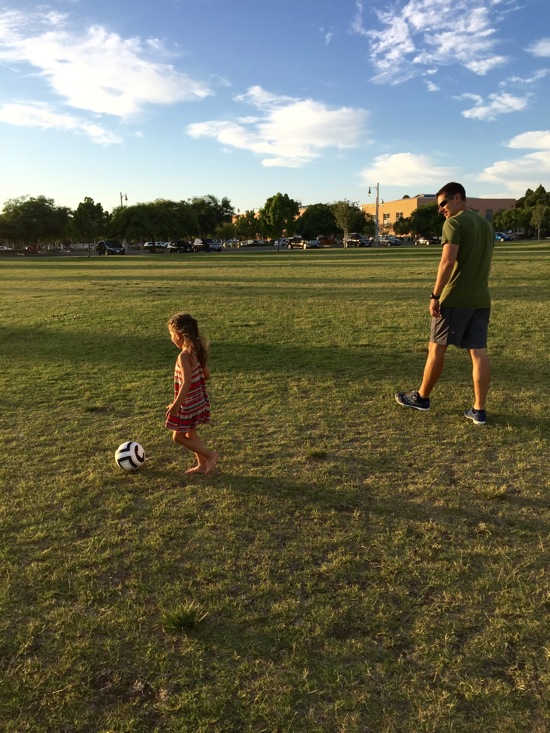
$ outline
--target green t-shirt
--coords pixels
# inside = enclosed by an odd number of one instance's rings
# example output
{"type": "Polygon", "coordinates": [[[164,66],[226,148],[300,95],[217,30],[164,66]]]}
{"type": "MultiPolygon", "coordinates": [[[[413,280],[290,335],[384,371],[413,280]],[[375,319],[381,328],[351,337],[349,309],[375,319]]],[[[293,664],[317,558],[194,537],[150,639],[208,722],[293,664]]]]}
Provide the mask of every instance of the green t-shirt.
{"type": "Polygon", "coordinates": [[[440,302],[446,306],[455,307],[483,308],[490,307],[491,301],[488,282],[494,245],[494,235],[492,225],[485,219],[471,210],[464,210],[446,220],[443,225],[442,234],[442,244],[449,243],[459,246],[456,262],[449,281],[443,290],[440,302]]]}

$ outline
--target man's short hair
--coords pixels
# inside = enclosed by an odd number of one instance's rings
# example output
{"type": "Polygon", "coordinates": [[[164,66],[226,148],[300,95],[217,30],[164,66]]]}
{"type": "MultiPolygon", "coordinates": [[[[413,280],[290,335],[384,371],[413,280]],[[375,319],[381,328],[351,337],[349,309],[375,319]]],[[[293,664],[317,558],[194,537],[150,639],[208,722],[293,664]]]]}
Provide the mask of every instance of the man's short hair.
{"type": "Polygon", "coordinates": [[[442,187],[436,194],[436,197],[443,194],[447,196],[452,197],[459,193],[461,199],[466,200],[466,193],[464,188],[461,183],[453,182],[449,182],[442,187]]]}

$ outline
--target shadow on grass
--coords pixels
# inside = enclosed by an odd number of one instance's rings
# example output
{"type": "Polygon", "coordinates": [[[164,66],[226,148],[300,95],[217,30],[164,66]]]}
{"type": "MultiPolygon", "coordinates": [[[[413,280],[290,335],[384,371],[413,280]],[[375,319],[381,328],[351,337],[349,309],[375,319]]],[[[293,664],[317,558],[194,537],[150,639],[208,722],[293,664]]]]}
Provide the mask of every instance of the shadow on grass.
{"type": "MultiPolygon", "coordinates": [[[[356,487],[329,489],[325,486],[313,486],[309,483],[288,481],[276,476],[253,477],[223,472],[219,476],[220,485],[238,495],[252,497],[261,495],[277,501],[286,502],[296,508],[312,506],[343,515],[351,515],[358,511],[362,512],[367,523],[369,515],[378,515],[387,527],[407,521],[413,524],[435,522],[448,526],[450,534],[458,526],[466,524],[473,529],[483,522],[501,535],[502,541],[506,543],[510,529],[520,530],[532,538],[546,535],[550,529],[548,516],[550,505],[546,500],[523,497],[520,493],[506,492],[490,497],[477,497],[475,503],[465,502],[463,506],[450,506],[455,500],[454,492],[458,490],[456,486],[442,484],[440,494],[433,501],[415,496],[408,497],[398,490],[393,495],[385,491],[366,489],[361,480],[356,487]],[[516,514],[516,510],[528,510],[534,514],[528,519],[516,514]],[[509,514],[503,514],[503,508],[509,509],[509,514]],[[446,495],[450,504],[445,506],[446,495]]],[[[371,455],[367,460],[356,459],[356,471],[364,477],[380,477],[383,482],[388,466],[371,455]]],[[[334,481],[339,481],[336,471],[334,481]]]]}
{"type": "MultiPolygon", "coordinates": [[[[399,389],[413,389],[420,380],[426,349],[417,339],[410,337],[410,348],[394,347],[381,348],[377,343],[369,344],[367,332],[364,342],[345,347],[302,344],[298,345],[260,342],[214,341],[210,365],[217,376],[241,374],[263,375],[269,380],[271,375],[291,375],[305,377],[337,376],[349,380],[390,380],[399,389]]],[[[114,367],[131,374],[151,371],[169,379],[176,355],[173,345],[165,337],[142,335],[131,330],[122,333],[68,330],[60,323],[60,329],[42,327],[37,335],[35,328],[4,328],[0,330],[0,344],[4,357],[10,360],[4,375],[9,376],[10,368],[18,365],[27,367],[28,361],[58,364],[61,370],[65,364],[67,370],[58,372],[59,378],[69,377],[82,367],[92,368],[98,380],[105,374],[105,368],[114,367]]],[[[540,384],[542,379],[540,365],[528,356],[524,359],[506,360],[506,374],[500,374],[501,388],[511,392],[528,384],[540,384]]],[[[470,361],[457,351],[447,357],[442,383],[458,378],[470,383],[470,361]]],[[[517,422],[513,413],[496,412],[491,415],[492,426],[503,426],[517,422]]],[[[545,422],[533,418],[532,427],[544,426],[545,422]]],[[[244,323],[243,334],[251,333],[244,323]]],[[[387,333],[388,341],[393,334],[387,333]]]]}
{"type": "MultiPolygon", "coordinates": [[[[25,363],[31,358],[43,361],[64,362],[72,369],[81,365],[113,364],[121,368],[135,368],[137,362],[141,369],[171,369],[178,353],[166,337],[152,337],[129,331],[124,333],[67,331],[41,328],[39,338],[35,338],[36,332],[34,328],[8,328],[0,330],[0,341],[4,354],[9,356],[11,364],[25,363]]],[[[399,352],[372,348],[365,342],[354,347],[314,346],[255,342],[247,343],[216,341],[212,346],[213,362],[218,373],[238,373],[246,371],[269,373],[303,369],[305,373],[336,373],[342,369],[364,373],[368,353],[373,353],[374,362],[399,352]]]]}

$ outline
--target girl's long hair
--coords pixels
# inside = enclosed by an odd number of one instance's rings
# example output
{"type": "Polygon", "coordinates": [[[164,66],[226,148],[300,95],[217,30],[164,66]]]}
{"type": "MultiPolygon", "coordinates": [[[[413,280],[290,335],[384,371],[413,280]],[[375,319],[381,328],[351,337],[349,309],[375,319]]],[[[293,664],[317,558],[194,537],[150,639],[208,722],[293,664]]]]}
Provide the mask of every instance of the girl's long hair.
{"type": "Polygon", "coordinates": [[[171,329],[181,335],[191,343],[199,362],[202,367],[206,366],[208,355],[208,341],[200,332],[197,321],[189,313],[177,313],[170,318],[167,325],[171,329]]]}

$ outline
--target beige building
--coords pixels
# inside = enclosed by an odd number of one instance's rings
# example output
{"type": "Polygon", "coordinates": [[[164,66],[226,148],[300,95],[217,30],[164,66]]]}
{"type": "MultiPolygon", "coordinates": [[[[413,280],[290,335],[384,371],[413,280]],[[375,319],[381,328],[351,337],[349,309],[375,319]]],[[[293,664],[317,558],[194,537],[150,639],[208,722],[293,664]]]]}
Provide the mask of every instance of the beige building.
{"type": "MultiPolygon", "coordinates": [[[[436,194],[420,194],[413,197],[400,199],[388,202],[380,200],[378,217],[380,234],[393,231],[393,225],[398,219],[410,217],[415,210],[423,205],[436,203],[436,194]]],[[[511,198],[495,198],[497,199],[467,197],[468,205],[489,221],[500,211],[515,208],[516,200],[511,198]]],[[[361,209],[374,218],[376,210],[376,203],[361,204],[361,209]]]]}

